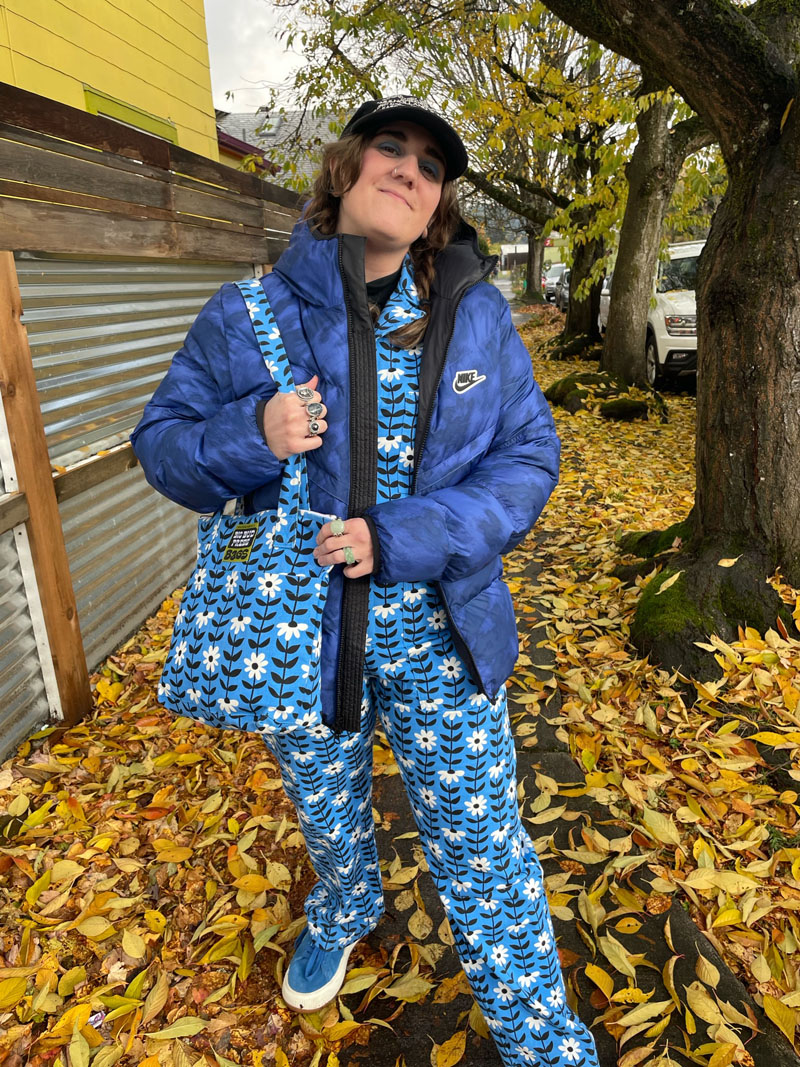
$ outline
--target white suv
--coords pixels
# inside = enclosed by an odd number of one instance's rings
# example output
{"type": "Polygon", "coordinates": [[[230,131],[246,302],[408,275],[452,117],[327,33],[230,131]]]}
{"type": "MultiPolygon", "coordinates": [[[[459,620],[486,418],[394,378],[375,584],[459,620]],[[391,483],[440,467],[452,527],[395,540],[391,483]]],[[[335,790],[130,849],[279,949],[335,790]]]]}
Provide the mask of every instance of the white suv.
{"type": "Polygon", "coordinates": [[[705,241],[671,244],[668,249],[669,259],[659,264],[654,297],[648,313],[645,352],[646,381],[655,388],[667,377],[681,377],[696,374],[697,339],[695,289],[699,257],[705,241]]]}

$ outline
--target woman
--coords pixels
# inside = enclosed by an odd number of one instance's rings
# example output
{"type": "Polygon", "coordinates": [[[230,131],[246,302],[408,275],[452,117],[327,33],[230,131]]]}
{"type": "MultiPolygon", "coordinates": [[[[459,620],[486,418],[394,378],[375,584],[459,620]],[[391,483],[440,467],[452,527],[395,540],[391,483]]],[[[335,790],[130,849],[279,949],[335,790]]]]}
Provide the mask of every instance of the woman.
{"type": "Polygon", "coordinates": [[[245,497],[250,509],[275,507],[283,460],[306,451],[312,508],[341,518],[321,527],[315,553],[321,564],[333,566],[322,632],[323,725],[265,738],[279,763],[319,880],[305,901],[307,920],[284,979],[283,997],[296,1011],[316,1010],[335,997],[342,984],[351,950],[381,919],[383,896],[371,807],[372,739],[378,715],[397,758],[433,876],[449,917],[461,961],[506,1064],[597,1064],[592,1038],[568,1008],[538,860],[517,812],[514,750],[503,688],[519,650],[514,617],[499,558],[526,536],[556,483],[559,447],[554,425],[502,295],[485,281],[496,261],[479,253],[474,231],[460,219],[454,183],[467,167],[466,151],[453,127],[425,103],[407,97],[368,102],[357,110],[338,141],[327,147],[313,194],[284,254],[263,282],[292,364],[298,395],[277,393],[262,359],[240,292],[227,284],[203,308],[132,438],[151,484],[180,504],[199,511],[216,511],[228,498],[245,497]]]}

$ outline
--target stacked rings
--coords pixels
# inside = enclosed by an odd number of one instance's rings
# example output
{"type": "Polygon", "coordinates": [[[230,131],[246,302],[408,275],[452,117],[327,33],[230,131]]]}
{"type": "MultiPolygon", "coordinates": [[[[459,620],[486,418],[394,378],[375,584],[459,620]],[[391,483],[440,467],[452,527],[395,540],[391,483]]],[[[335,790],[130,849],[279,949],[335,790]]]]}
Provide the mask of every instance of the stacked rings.
{"type": "Polygon", "coordinates": [[[299,398],[305,400],[312,400],[314,395],[314,391],[307,386],[300,386],[296,388],[296,392],[299,398]]]}
{"type": "Polygon", "coordinates": [[[315,435],[319,434],[321,426],[320,422],[315,419],[310,419],[308,425],[309,435],[315,435]]]}

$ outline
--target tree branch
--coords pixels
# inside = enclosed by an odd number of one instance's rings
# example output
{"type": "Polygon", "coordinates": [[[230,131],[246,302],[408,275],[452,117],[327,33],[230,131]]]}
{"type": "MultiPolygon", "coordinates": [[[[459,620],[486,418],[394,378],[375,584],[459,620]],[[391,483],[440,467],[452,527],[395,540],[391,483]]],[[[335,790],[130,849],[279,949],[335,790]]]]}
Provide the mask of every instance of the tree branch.
{"type": "Polygon", "coordinates": [[[504,189],[488,179],[486,175],[468,168],[464,175],[475,187],[501,205],[521,217],[538,225],[543,225],[550,217],[549,213],[542,208],[538,208],[530,202],[504,189]]]}
{"type": "Polygon", "coordinates": [[[790,65],[782,59],[775,44],[731,0],[659,0],[598,0],[590,5],[583,0],[544,0],[545,6],[583,34],[632,59],[668,81],[715,133],[728,163],[751,147],[753,130],[761,131],[766,118],[777,136],[783,111],[796,89],[796,77],[790,65]]]}

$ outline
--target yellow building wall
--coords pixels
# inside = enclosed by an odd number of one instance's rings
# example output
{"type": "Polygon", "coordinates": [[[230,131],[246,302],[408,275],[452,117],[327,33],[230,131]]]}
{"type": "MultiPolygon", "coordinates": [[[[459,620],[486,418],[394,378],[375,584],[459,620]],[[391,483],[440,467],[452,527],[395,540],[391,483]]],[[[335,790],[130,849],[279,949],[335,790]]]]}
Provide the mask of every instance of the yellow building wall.
{"type": "Polygon", "coordinates": [[[219,160],[203,0],[51,0],[0,0],[0,80],[80,109],[101,112],[153,133],[157,132],[186,149],[215,160],[219,160]]]}

